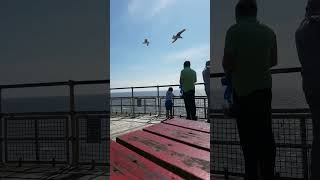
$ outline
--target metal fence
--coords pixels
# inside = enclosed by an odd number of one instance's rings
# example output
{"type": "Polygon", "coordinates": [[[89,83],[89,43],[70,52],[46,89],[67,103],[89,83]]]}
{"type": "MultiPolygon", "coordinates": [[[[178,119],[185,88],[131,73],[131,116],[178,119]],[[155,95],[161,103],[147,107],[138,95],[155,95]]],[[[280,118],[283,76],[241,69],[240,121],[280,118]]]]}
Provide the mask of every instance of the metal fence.
{"type": "MultiPolygon", "coordinates": [[[[139,96],[141,97],[115,97],[111,98],[111,113],[116,114],[130,114],[134,115],[145,114],[155,114],[159,116],[166,114],[165,103],[165,96],[153,97],[145,97],[139,96]]],[[[198,118],[203,119],[207,119],[207,115],[208,103],[207,97],[201,96],[197,96],[195,97],[197,113],[198,118]]],[[[186,116],[186,112],[183,99],[179,97],[176,97],[172,99],[174,104],[173,107],[173,115],[178,116],[186,116]]]]}
{"type": "MultiPolygon", "coordinates": [[[[0,137],[0,163],[31,163],[48,163],[57,164],[62,163],[75,165],[82,164],[107,165],[109,158],[108,154],[109,148],[109,110],[97,111],[75,111],[75,94],[74,87],[79,85],[100,84],[109,84],[109,80],[97,80],[95,81],[76,81],[30,84],[21,84],[0,86],[0,90],[16,88],[37,87],[60,86],[67,86],[69,89],[69,111],[63,112],[36,112],[22,113],[17,112],[3,113],[0,106],[0,137]]],[[[0,103],[2,97],[0,93],[0,103]]]]}
{"type": "MultiPolygon", "coordinates": [[[[298,179],[308,179],[309,175],[310,153],[312,141],[312,121],[310,118],[310,114],[306,113],[273,113],[273,122],[272,126],[277,149],[276,154],[276,164],[275,169],[278,176],[282,177],[298,179]]],[[[238,134],[237,127],[235,119],[229,119],[225,118],[221,115],[214,114],[212,113],[210,117],[212,118],[211,131],[211,145],[212,171],[215,173],[242,176],[244,175],[244,161],[239,139],[238,134]]],[[[302,110],[307,112],[309,110],[302,110]]]]}
{"type": "MultiPolygon", "coordinates": [[[[179,87],[179,85],[162,85],[160,86],[153,86],[133,87],[115,88],[111,88],[111,91],[122,90],[130,90],[131,96],[111,97],[110,100],[111,113],[118,114],[130,114],[134,116],[140,114],[155,114],[159,116],[165,115],[166,111],[165,106],[165,96],[160,95],[160,88],[171,87],[179,87]],[[134,91],[140,89],[154,89],[154,92],[158,95],[154,96],[134,96],[134,91]]],[[[195,98],[197,113],[198,118],[203,119],[207,119],[208,101],[207,96],[195,96],[195,98]]],[[[186,113],[184,104],[184,100],[179,96],[175,96],[173,99],[173,114],[177,116],[186,116],[186,113]]],[[[204,83],[197,83],[195,87],[204,86],[204,83]]]]}

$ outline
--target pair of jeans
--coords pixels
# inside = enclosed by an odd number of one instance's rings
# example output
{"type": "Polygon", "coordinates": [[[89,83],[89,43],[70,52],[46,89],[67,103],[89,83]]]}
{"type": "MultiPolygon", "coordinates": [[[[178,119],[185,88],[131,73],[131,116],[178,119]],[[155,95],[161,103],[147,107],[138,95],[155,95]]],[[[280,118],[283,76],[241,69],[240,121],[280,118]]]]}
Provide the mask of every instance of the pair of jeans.
{"type": "Polygon", "coordinates": [[[186,92],[185,91],[183,96],[186,110],[187,115],[187,119],[192,120],[196,120],[196,113],[195,96],[195,91],[193,90],[189,90],[191,91],[186,92]]]}
{"type": "Polygon", "coordinates": [[[272,94],[271,89],[263,89],[261,90],[257,90],[246,96],[239,96],[234,92],[234,104],[235,112],[240,140],[240,142],[243,152],[245,163],[246,180],[257,180],[260,175],[264,180],[270,180],[274,179],[274,174],[275,158],[276,152],[275,143],[272,130],[272,123],[271,108],[272,94]],[[258,173],[260,170],[260,174],[258,173]]]}

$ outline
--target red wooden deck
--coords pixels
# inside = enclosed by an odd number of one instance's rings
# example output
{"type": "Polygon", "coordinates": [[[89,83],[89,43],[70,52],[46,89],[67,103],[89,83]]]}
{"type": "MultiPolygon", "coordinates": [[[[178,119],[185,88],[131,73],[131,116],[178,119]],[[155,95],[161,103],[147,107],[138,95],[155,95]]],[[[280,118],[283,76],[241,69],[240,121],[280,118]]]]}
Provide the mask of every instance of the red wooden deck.
{"type": "Polygon", "coordinates": [[[197,148],[202,149],[209,151],[210,151],[210,134],[208,133],[201,132],[194,130],[184,128],[170,125],[171,124],[165,124],[161,123],[163,124],[159,124],[148,127],[144,129],[145,131],[174,140],[197,148]]]}
{"type": "Polygon", "coordinates": [[[190,129],[207,133],[210,133],[210,127],[209,123],[196,121],[183,119],[179,118],[174,118],[169,120],[163,121],[163,123],[168,124],[185,128],[190,129]]]}
{"type": "Polygon", "coordinates": [[[188,179],[192,180],[203,179],[203,180],[210,179],[210,150],[209,146],[210,144],[209,133],[204,132],[205,126],[206,124],[209,129],[209,123],[199,124],[199,122],[179,119],[172,119],[159,124],[154,125],[141,130],[132,132],[124,135],[117,138],[117,143],[113,141],[111,144],[111,157],[110,161],[111,169],[111,179],[120,179],[126,177],[126,179],[188,179]],[[193,129],[175,125],[170,125],[171,121],[176,124],[181,123],[184,121],[191,127],[192,122],[196,124],[192,128],[193,129]]]}
{"type": "Polygon", "coordinates": [[[118,179],[120,180],[124,178],[126,179],[130,178],[139,180],[144,179],[148,180],[166,179],[176,180],[183,179],[171,172],[159,166],[147,159],[139,155],[119,144],[111,140],[110,147],[111,147],[110,166],[111,167],[110,172],[112,179],[118,179]]]}

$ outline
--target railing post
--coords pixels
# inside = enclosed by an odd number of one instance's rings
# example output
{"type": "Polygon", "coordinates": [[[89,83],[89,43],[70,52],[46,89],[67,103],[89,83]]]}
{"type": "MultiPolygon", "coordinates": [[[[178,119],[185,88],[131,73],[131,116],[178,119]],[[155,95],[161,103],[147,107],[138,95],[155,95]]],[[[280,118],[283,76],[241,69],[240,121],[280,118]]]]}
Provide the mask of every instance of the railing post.
{"type": "Polygon", "coordinates": [[[158,106],[158,116],[162,115],[161,114],[160,109],[161,111],[160,106],[160,97],[159,86],[157,86],[157,92],[158,106]]]}
{"type": "Polygon", "coordinates": [[[205,119],[207,119],[207,115],[208,109],[206,107],[206,98],[203,99],[204,103],[204,113],[205,119]]]}
{"type": "Polygon", "coordinates": [[[155,115],[157,112],[157,98],[156,97],[154,98],[155,102],[155,115]]]}
{"type": "Polygon", "coordinates": [[[39,156],[39,138],[38,123],[38,119],[36,119],[34,120],[35,134],[35,148],[36,152],[35,153],[36,157],[36,161],[38,162],[40,161],[39,156]]]}
{"type": "Polygon", "coordinates": [[[70,161],[70,152],[69,143],[70,139],[69,138],[70,136],[69,131],[70,133],[69,129],[70,127],[69,123],[68,118],[63,119],[65,120],[65,139],[66,139],[65,143],[67,144],[65,144],[66,148],[65,146],[66,150],[66,161],[69,165],[70,161]]]}
{"type": "Polygon", "coordinates": [[[144,99],[144,114],[146,114],[146,99],[144,99]]]}
{"type": "Polygon", "coordinates": [[[309,179],[309,175],[308,158],[308,149],[307,144],[306,127],[306,120],[305,118],[301,118],[300,121],[300,131],[302,147],[302,157],[303,169],[304,179],[309,179]]]}
{"type": "Polygon", "coordinates": [[[175,98],[173,98],[173,102],[172,113],[173,117],[175,114],[175,98]]]}
{"type": "Polygon", "coordinates": [[[5,157],[4,162],[8,162],[8,148],[7,143],[8,145],[7,129],[7,118],[4,118],[3,122],[4,120],[4,155],[5,157]]]}
{"type": "Polygon", "coordinates": [[[120,109],[121,107],[120,111],[122,115],[123,112],[123,100],[121,96],[120,98],[120,109]]]}
{"type": "Polygon", "coordinates": [[[135,107],[134,94],[134,89],[135,88],[131,87],[131,103],[133,118],[135,115],[135,110],[134,105],[135,107]]]}
{"type": "Polygon", "coordinates": [[[162,107],[161,109],[162,103],[162,99],[163,98],[159,97],[160,101],[159,99],[159,115],[160,117],[162,112],[161,111],[162,107]]]}
{"type": "Polygon", "coordinates": [[[72,137],[72,165],[77,166],[79,161],[79,142],[78,135],[79,131],[78,129],[79,127],[77,121],[75,117],[75,108],[74,89],[74,82],[70,80],[69,83],[69,90],[70,110],[71,127],[72,137]]]}

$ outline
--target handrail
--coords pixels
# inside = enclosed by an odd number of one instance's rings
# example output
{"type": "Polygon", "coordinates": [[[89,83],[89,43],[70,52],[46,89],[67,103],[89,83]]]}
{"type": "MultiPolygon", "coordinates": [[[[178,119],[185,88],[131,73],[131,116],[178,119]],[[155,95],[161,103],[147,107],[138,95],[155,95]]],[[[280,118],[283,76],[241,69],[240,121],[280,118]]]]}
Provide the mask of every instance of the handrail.
{"type": "MultiPolygon", "coordinates": [[[[272,69],[270,70],[271,74],[278,74],[291,73],[295,73],[302,72],[302,68],[300,67],[294,67],[292,68],[284,68],[272,69]]],[[[211,73],[210,75],[210,79],[211,78],[223,77],[225,73],[211,73]]]]}
{"type": "MultiPolygon", "coordinates": [[[[160,87],[158,88],[165,87],[177,87],[181,85],[175,84],[171,85],[164,85],[148,86],[144,86],[128,87],[124,87],[114,88],[110,88],[110,90],[114,90],[129,89],[133,89],[131,88],[136,89],[142,89],[151,88],[155,88],[160,87]]],[[[195,85],[204,85],[204,83],[195,83],[195,85]]]]}
{"type": "Polygon", "coordinates": [[[34,83],[18,84],[4,85],[0,85],[0,89],[4,89],[21,88],[38,87],[58,86],[63,86],[72,84],[75,85],[79,85],[96,84],[109,84],[110,82],[110,80],[95,80],[77,81],[70,80],[68,81],[54,82],[50,82],[34,83]]]}

